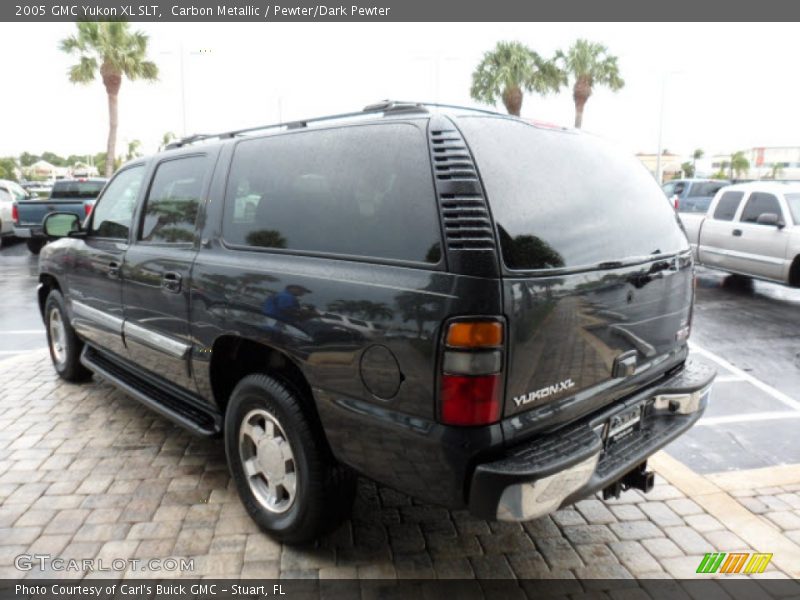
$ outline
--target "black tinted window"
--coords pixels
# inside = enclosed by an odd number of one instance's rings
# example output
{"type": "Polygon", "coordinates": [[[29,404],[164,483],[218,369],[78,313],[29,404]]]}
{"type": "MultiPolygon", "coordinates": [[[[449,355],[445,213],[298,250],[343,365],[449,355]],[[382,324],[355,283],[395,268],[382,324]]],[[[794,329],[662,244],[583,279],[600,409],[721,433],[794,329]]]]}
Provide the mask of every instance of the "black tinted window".
{"type": "Polygon", "coordinates": [[[105,183],[104,181],[57,181],[53,186],[50,197],[54,199],[63,198],[81,198],[88,199],[97,198],[105,183]]]}
{"type": "Polygon", "coordinates": [[[515,120],[483,117],[462,117],[460,122],[476,160],[499,232],[504,262],[513,269],[578,268],[629,258],[676,252],[688,248],[686,240],[677,223],[675,213],[651,175],[636,158],[614,149],[604,142],[590,135],[537,128],[515,120]]]}
{"type": "Polygon", "coordinates": [[[774,195],[760,192],[753,192],[750,196],[743,210],[740,220],[742,222],[750,222],[755,223],[760,215],[766,213],[772,213],[781,216],[781,210],[778,200],[774,195]]]}
{"type": "Polygon", "coordinates": [[[738,209],[740,203],[743,197],[744,193],[740,191],[732,191],[723,193],[715,209],[713,217],[715,220],[732,221],[738,209]]]}
{"type": "Polygon", "coordinates": [[[689,191],[688,197],[713,197],[717,191],[726,185],[729,185],[725,182],[693,182],[689,191]]]}
{"type": "Polygon", "coordinates": [[[206,157],[201,155],[164,162],[158,166],[146,201],[140,239],[144,241],[165,243],[190,242],[194,239],[195,225],[205,173],[206,157]]]}
{"type": "Polygon", "coordinates": [[[144,166],[136,166],[120,171],[108,185],[103,194],[94,207],[92,214],[92,222],[89,233],[100,237],[121,238],[128,238],[132,218],[144,173],[144,166]]]}
{"type": "Polygon", "coordinates": [[[307,131],[240,142],[236,148],[228,180],[223,228],[224,239],[231,244],[437,263],[440,255],[440,235],[426,141],[423,132],[412,124],[358,126],[327,130],[307,131]]]}

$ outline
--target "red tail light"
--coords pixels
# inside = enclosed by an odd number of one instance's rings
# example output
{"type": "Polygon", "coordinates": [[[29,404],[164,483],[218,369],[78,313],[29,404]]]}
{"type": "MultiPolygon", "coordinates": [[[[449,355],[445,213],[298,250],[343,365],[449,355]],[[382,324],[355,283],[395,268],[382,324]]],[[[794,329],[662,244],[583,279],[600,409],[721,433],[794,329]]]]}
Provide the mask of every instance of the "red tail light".
{"type": "Polygon", "coordinates": [[[679,208],[679,200],[677,196],[675,197],[674,198],[674,203],[673,201],[674,207],[674,209],[677,211],[679,208]]]}
{"type": "Polygon", "coordinates": [[[19,214],[18,207],[16,203],[12,204],[12,221],[17,224],[19,223],[19,214]]]}
{"type": "Polygon", "coordinates": [[[500,420],[502,409],[503,324],[495,320],[459,321],[448,324],[444,338],[440,395],[441,422],[449,425],[470,426],[491,424],[500,420]]]}
{"type": "Polygon", "coordinates": [[[89,202],[85,202],[87,203],[84,203],[85,217],[88,217],[91,213],[93,207],[93,203],[89,202]]]}
{"type": "Polygon", "coordinates": [[[477,425],[493,423],[499,420],[501,412],[500,391],[500,374],[477,376],[445,375],[441,379],[441,416],[443,422],[452,425],[477,425]]]}

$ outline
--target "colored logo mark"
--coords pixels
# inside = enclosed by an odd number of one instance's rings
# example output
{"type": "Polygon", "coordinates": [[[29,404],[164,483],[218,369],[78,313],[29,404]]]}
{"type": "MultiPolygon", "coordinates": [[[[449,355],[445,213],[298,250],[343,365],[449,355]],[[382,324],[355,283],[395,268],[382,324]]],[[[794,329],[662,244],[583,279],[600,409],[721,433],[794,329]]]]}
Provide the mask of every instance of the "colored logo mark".
{"type": "Polygon", "coordinates": [[[697,573],[710,574],[718,573],[725,574],[732,574],[743,573],[748,574],[763,573],[773,557],[773,553],[706,553],[696,570],[697,573]]]}

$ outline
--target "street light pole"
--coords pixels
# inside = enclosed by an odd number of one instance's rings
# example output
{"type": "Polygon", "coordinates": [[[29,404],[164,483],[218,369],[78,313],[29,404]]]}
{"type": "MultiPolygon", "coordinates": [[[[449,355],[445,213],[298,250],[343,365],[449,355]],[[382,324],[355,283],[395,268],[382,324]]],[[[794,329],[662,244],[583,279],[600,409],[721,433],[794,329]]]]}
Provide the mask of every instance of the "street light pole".
{"type": "Polygon", "coordinates": [[[181,93],[182,112],[183,137],[187,137],[186,116],[185,84],[184,54],[183,45],[181,41],[179,48],[180,58],[181,93]]]}
{"type": "Polygon", "coordinates": [[[658,139],[656,163],[656,180],[659,185],[663,184],[662,163],[661,165],[662,157],[662,144],[663,132],[664,110],[665,99],[666,79],[669,74],[665,74],[662,78],[661,94],[659,118],[659,124],[658,139]]]}

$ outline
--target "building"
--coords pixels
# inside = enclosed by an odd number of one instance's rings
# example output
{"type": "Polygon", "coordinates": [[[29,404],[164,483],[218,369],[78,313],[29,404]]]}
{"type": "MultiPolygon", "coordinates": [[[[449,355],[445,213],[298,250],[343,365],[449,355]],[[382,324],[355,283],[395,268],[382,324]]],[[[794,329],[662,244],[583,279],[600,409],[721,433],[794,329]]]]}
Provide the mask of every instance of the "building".
{"type": "MultiPolygon", "coordinates": [[[[666,181],[684,176],[681,163],[686,160],[679,155],[667,152],[661,154],[661,162],[660,166],[662,174],[662,181],[666,181]]],[[[657,168],[658,166],[658,154],[637,153],[636,155],[656,179],[658,180],[657,168]]]]}
{"type": "MultiPolygon", "coordinates": [[[[800,146],[784,146],[780,147],[755,147],[744,151],[745,156],[751,165],[747,171],[735,176],[740,178],[757,179],[800,180],[800,146]]],[[[709,167],[712,172],[719,172],[726,163],[730,164],[730,154],[717,154],[712,157],[709,167]]]]}

